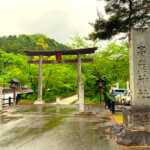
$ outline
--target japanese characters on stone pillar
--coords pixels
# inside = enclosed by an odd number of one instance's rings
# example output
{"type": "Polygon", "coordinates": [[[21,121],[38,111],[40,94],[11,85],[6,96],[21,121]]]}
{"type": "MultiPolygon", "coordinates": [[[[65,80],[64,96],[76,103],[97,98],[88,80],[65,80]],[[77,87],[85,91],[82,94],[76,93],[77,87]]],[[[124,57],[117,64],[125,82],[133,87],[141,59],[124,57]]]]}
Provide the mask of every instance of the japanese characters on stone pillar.
{"type": "Polygon", "coordinates": [[[145,105],[150,105],[150,28],[148,29],[133,29],[131,35],[132,42],[131,43],[130,58],[130,82],[131,86],[132,102],[133,105],[140,105],[138,106],[145,105]]]}

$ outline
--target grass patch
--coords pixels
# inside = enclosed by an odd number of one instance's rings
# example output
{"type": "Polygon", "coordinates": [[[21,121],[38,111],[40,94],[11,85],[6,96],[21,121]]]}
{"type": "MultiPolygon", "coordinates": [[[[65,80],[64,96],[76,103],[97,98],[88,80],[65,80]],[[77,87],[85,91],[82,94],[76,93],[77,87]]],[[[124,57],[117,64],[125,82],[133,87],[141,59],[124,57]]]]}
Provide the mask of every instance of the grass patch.
{"type": "Polygon", "coordinates": [[[34,100],[23,99],[19,101],[18,104],[19,105],[30,105],[34,103],[34,100]]]}
{"type": "Polygon", "coordinates": [[[99,99],[95,98],[87,98],[86,96],[85,100],[85,104],[100,104],[100,103],[99,99]]]}

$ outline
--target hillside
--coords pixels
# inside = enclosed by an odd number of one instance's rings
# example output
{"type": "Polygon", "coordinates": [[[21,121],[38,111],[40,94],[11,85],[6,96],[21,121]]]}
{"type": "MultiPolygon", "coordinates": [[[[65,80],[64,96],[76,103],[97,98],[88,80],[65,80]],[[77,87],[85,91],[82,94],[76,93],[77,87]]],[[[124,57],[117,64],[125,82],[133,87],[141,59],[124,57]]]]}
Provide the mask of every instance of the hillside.
{"type": "Polygon", "coordinates": [[[3,49],[8,52],[21,53],[23,53],[24,50],[53,50],[60,49],[64,49],[68,48],[64,45],[54,40],[49,38],[44,35],[40,34],[35,34],[33,35],[29,35],[9,36],[0,37],[0,49],[3,49]]]}

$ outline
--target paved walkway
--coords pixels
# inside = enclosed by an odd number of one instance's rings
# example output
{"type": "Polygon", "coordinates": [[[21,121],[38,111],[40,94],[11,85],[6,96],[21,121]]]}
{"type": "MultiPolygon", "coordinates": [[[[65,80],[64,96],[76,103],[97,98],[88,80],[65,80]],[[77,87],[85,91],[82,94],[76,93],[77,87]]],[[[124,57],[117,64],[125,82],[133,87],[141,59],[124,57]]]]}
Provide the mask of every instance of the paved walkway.
{"type": "Polygon", "coordinates": [[[66,105],[72,104],[78,101],[78,95],[74,95],[63,99],[59,99],[55,100],[58,102],[56,102],[57,104],[66,105]]]}
{"type": "Polygon", "coordinates": [[[64,106],[59,107],[51,106],[25,106],[27,107],[18,108],[16,112],[4,114],[0,116],[0,150],[145,150],[147,149],[128,148],[119,146],[114,142],[113,137],[111,131],[112,122],[111,121],[103,107],[97,106],[89,106],[85,109],[97,115],[93,115],[89,113],[85,115],[79,115],[76,106],[72,106],[68,107],[64,106]]]}

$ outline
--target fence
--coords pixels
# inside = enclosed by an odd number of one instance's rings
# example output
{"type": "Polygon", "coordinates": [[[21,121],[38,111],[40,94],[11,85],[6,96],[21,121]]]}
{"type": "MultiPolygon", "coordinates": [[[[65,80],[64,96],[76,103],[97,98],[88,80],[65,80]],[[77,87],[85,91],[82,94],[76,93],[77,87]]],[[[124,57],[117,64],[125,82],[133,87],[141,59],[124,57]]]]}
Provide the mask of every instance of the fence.
{"type": "Polygon", "coordinates": [[[7,106],[11,106],[13,103],[14,99],[10,97],[11,98],[2,99],[2,103],[3,107],[7,106]]]}

